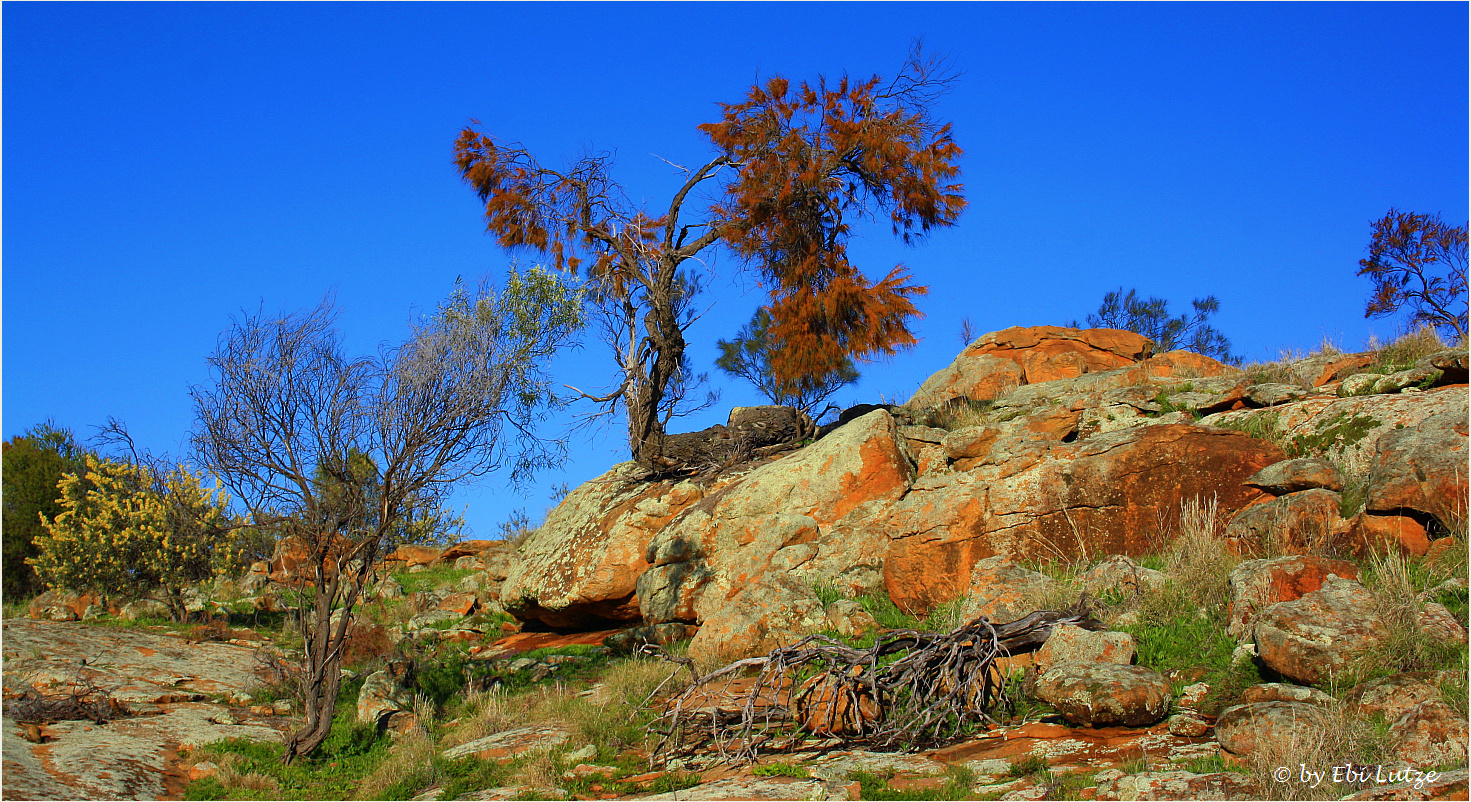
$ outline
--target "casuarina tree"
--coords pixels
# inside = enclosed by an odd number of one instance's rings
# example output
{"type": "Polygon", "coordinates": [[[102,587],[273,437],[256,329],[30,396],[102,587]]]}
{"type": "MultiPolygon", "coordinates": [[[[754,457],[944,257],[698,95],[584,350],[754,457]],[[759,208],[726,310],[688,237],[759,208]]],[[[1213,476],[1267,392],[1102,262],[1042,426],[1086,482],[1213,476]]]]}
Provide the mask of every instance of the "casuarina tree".
{"type": "Polygon", "coordinates": [[[1405,308],[1411,310],[1411,326],[1429,325],[1458,341],[1464,340],[1468,330],[1468,243],[1467,228],[1448,225],[1437,216],[1399,212],[1392,207],[1382,219],[1373,222],[1369,258],[1360,260],[1359,275],[1366,275],[1373,281],[1374,290],[1365,309],[1365,317],[1383,317],[1405,308]]]}
{"type": "Polygon", "coordinates": [[[1170,315],[1167,300],[1155,297],[1142,300],[1132,288],[1126,293],[1121,289],[1106,293],[1097,313],[1087,315],[1087,323],[1089,327],[1126,330],[1141,334],[1152,341],[1156,352],[1183,349],[1234,364],[1241,361],[1230,354],[1230,341],[1207,323],[1209,317],[1219,310],[1219,302],[1212,296],[1192,300],[1192,314],[1170,315]]]}
{"type": "Polygon", "coordinates": [[[526,148],[469,126],[454,144],[456,166],[483,202],[487,230],[504,247],[532,249],[560,266],[584,269],[590,280],[590,296],[603,316],[620,374],[611,392],[583,396],[627,414],[630,453],[641,463],[656,470],[672,467],[661,456],[666,423],[690,377],[685,353],[690,295],[710,249],[723,247],[756,275],[769,291],[770,336],[782,346],[771,354],[777,383],[836,374],[847,360],[888,355],[917,341],[908,323],[919,314],[912,299],[924,291],[900,265],[873,281],[850,261],[847,244],[857,221],[882,215],[905,243],[956,221],[965,204],[956,163],[962,152],[930,109],[952,79],[915,49],[895,79],[823,79],[795,84],[779,76],[751,88],[742,102],[722,105],[721,119],[698,126],[714,150],[707,163],[684,170],[684,180],[663,208],[649,209],[628,200],[612,176],[612,156],[591,154],[560,168],[546,167],[526,148]],[[712,203],[694,203],[697,194],[714,195],[712,203]]]}

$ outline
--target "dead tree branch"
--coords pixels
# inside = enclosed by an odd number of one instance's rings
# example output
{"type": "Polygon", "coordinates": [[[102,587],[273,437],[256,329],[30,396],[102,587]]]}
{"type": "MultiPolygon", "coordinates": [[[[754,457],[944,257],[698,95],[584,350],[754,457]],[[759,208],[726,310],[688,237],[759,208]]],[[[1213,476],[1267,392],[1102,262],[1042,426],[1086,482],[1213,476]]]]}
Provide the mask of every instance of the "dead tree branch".
{"type": "Polygon", "coordinates": [[[738,660],[701,677],[667,702],[653,729],[662,736],[651,759],[657,764],[699,752],[712,753],[725,762],[751,762],[762,752],[781,751],[812,735],[880,748],[923,749],[954,740],[974,726],[997,723],[990,713],[1006,702],[1006,681],[997,660],[1037,650],[1059,623],[1098,629],[1102,626],[1088,615],[1087,597],[1065,611],[1039,611],[1009,623],[993,624],[983,616],[946,634],[899,630],[883,633],[869,648],[856,648],[826,636],[812,635],[762,656],[738,660]]]}

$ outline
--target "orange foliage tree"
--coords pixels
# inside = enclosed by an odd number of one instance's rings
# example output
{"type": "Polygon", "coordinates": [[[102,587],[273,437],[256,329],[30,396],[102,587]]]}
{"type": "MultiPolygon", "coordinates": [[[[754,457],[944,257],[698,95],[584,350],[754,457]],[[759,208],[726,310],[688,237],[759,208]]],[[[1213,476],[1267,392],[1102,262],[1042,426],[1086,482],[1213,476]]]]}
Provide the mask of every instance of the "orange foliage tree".
{"type": "Polygon", "coordinates": [[[1460,342],[1467,337],[1468,241],[1467,228],[1448,225],[1437,216],[1399,212],[1392,207],[1384,218],[1373,222],[1369,258],[1360,260],[1359,275],[1368,275],[1374,283],[1374,291],[1366,306],[1365,317],[1383,317],[1408,306],[1412,311],[1411,326],[1429,324],[1460,342]]]}
{"type": "Polygon", "coordinates": [[[937,61],[923,58],[916,46],[896,78],[792,84],[779,76],[751,88],[744,102],[723,106],[721,120],[699,126],[714,147],[714,157],[700,168],[684,169],[685,180],[664,210],[652,213],[629,202],[611,177],[611,155],[586,156],[559,171],[543,166],[524,148],[467,126],[455,142],[455,164],[484,204],[487,229],[506,248],[527,248],[563,267],[586,272],[621,374],[618,386],[606,395],[581,394],[613,411],[621,404],[628,416],[630,450],[636,461],[656,470],[674,466],[661,457],[665,427],[690,379],[685,352],[690,300],[700,283],[690,259],[721,245],[755,271],[769,291],[770,336],[780,344],[770,360],[778,382],[796,386],[824,381],[853,359],[889,355],[916,342],[908,321],[919,315],[912,298],[925,292],[900,265],[873,282],[850,262],[846,246],[853,220],[887,216],[894,234],[909,243],[935,227],[953,225],[965,205],[950,126],[933,120],[929,108],[952,80],[937,61]],[[714,193],[708,206],[690,201],[695,190],[714,193]]]}

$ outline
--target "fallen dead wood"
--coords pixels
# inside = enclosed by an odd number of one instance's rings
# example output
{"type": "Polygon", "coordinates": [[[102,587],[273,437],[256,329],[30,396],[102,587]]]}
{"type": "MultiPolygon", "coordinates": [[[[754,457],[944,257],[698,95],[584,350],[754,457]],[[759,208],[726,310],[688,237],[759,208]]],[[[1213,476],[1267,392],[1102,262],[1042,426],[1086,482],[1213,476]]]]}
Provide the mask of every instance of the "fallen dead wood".
{"type": "Polygon", "coordinates": [[[818,634],[761,656],[739,660],[693,680],[689,687],[668,701],[652,729],[662,736],[651,757],[656,764],[704,750],[730,762],[751,762],[763,751],[781,751],[813,735],[878,748],[916,750],[955,740],[974,726],[997,723],[990,713],[1006,701],[1006,681],[996,660],[1037,650],[1057,624],[1071,624],[1094,630],[1103,626],[1088,615],[1086,596],[1068,611],[1039,611],[1007,624],[993,624],[983,616],[946,634],[901,630],[884,633],[869,648],[857,648],[818,634]]]}
{"type": "Polygon", "coordinates": [[[101,725],[117,719],[133,715],[124,704],[113,698],[105,691],[89,684],[79,684],[65,693],[52,695],[43,694],[28,688],[17,697],[4,700],[3,707],[6,716],[21,724],[44,724],[67,720],[88,721],[101,725]]]}

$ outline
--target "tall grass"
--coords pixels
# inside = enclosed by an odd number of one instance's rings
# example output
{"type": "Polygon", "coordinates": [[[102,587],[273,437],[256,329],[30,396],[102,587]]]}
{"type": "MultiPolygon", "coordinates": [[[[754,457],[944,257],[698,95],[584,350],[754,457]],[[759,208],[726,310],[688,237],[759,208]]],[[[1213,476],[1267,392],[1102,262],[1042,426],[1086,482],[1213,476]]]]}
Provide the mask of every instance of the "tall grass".
{"type": "Polygon", "coordinates": [[[1433,589],[1448,578],[1454,566],[1407,560],[1397,549],[1387,549],[1383,554],[1370,553],[1363,582],[1374,592],[1376,614],[1384,623],[1389,636],[1361,660],[1353,680],[1360,681],[1402,672],[1445,669],[1467,671],[1467,650],[1463,644],[1447,642],[1423,630],[1418,620],[1433,589]]]}
{"type": "Polygon", "coordinates": [[[1386,344],[1381,344],[1373,336],[1365,347],[1373,360],[1366,372],[1389,374],[1413,367],[1416,362],[1426,356],[1449,348],[1433,328],[1427,325],[1402,334],[1386,344]]]}
{"type": "Polygon", "coordinates": [[[1360,767],[1382,764],[1391,761],[1391,744],[1385,728],[1373,722],[1352,716],[1343,704],[1327,709],[1328,720],[1323,727],[1294,728],[1289,737],[1277,740],[1247,759],[1247,766],[1258,787],[1270,793],[1269,798],[1284,800],[1337,800],[1370,787],[1370,783],[1333,782],[1332,767],[1351,763],[1360,767]],[[1319,783],[1299,781],[1303,766],[1311,769],[1328,772],[1319,783]],[[1276,773],[1284,767],[1289,769],[1286,783],[1276,773]]]}

